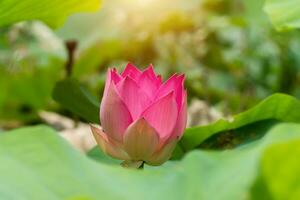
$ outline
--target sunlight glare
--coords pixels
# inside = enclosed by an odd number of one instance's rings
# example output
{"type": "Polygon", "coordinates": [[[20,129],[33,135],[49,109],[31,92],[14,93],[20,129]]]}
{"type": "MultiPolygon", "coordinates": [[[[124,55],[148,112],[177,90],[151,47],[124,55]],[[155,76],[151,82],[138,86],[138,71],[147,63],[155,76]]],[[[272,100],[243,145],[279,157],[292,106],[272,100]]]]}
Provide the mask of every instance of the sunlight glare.
{"type": "Polygon", "coordinates": [[[126,0],[128,1],[132,4],[136,6],[137,7],[147,7],[154,3],[156,0],[126,0]]]}

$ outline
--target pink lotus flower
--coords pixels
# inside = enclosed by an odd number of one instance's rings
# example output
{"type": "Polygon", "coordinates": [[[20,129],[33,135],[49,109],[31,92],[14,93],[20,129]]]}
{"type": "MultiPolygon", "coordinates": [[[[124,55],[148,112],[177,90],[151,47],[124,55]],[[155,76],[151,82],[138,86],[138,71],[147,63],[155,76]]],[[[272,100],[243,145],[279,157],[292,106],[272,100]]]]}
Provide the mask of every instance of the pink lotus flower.
{"type": "Polygon", "coordinates": [[[160,75],[156,75],[151,64],[145,71],[141,71],[132,64],[128,64],[123,72],[119,75],[116,69],[109,69],[106,82],[100,110],[100,120],[103,129],[91,126],[93,134],[97,142],[103,151],[112,157],[131,163],[143,161],[151,165],[160,165],[169,159],[175,147],[177,142],[182,136],[186,126],[187,116],[187,94],[184,88],[184,75],[179,75],[175,74],[163,83],[160,75]]]}

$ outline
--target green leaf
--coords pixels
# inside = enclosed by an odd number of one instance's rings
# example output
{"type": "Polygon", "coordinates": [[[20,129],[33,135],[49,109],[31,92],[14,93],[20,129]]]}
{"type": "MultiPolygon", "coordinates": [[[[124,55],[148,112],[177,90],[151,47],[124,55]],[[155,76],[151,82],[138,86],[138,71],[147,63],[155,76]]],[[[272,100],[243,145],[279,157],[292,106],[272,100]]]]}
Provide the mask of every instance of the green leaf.
{"type": "MultiPolygon", "coordinates": [[[[207,199],[211,200],[220,199],[224,200],[245,199],[251,195],[251,188],[257,177],[262,156],[268,147],[278,144],[290,145],[294,141],[300,141],[300,125],[294,124],[282,124],[271,129],[265,138],[256,144],[239,149],[223,152],[210,152],[197,150],[189,153],[181,162],[168,161],[173,165],[165,165],[161,167],[147,167],[143,170],[124,169],[120,166],[103,164],[92,160],[75,150],[50,128],[42,126],[24,128],[0,134],[0,163],[6,163],[0,165],[0,199],[20,199],[24,200],[41,199],[104,199],[109,200],[120,199],[129,200],[142,199],[172,199],[176,200],[189,199],[207,199]]],[[[291,155],[296,147],[294,143],[276,157],[282,159],[282,155],[291,155]]],[[[298,163],[288,162],[288,165],[280,164],[278,168],[282,173],[286,166],[289,170],[298,163]]],[[[293,180],[286,178],[285,182],[287,191],[293,191],[293,180]]],[[[266,161],[274,166],[279,164],[277,159],[270,159],[266,161]]],[[[284,178],[279,175],[272,179],[284,178]]],[[[292,169],[291,173],[296,172],[292,169]]]]}
{"type": "Polygon", "coordinates": [[[100,0],[87,0],[83,1],[79,0],[66,0],[62,1],[58,0],[42,0],[44,1],[36,0],[24,0],[20,1],[16,0],[2,0],[0,3],[0,26],[9,25],[20,21],[29,20],[42,20],[51,27],[55,28],[63,24],[63,23],[68,16],[74,13],[80,12],[91,11],[97,11],[100,6],[100,0]]]}
{"type": "Polygon", "coordinates": [[[53,91],[53,99],[59,103],[65,108],[76,114],[89,122],[96,123],[98,124],[100,122],[99,117],[99,101],[93,96],[83,87],[75,80],[70,78],[64,80],[57,83],[53,91]]]}
{"type": "Polygon", "coordinates": [[[269,24],[268,22],[268,18],[266,14],[263,10],[263,5],[264,7],[265,0],[258,0],[250,1],[244,0],[243,3],[245,7],[245,14],[243,15],[248,21],[252,23],[261,25],[265,25],[265,26],[269,24]]]}
{"type": "MultiPolygon", "coordinates": [[[[227,131],[231,131],[248,125],[247,129],[253,127],[253,129],[257,129],[254,123],[267,120],[276,120],[284,122],[295,122],[300,123],[300,101],[293,97],[287,95],[281,94],[275,94],[270,96],[254,107],[246,111],[235,116],[230,120],[222,119],[216,122],[206,126],[195,127],[186,129],[185,133],[180,143],[182,147],[186,150],[190,150],[198,146],[202,143],[207,139],[216,134],[227,131]]],[[[264,123],[260,126],[262,129],[264,124],[268,125],[271,123],[264,123]]],[[[246,132],[245,128],[242,132],[246,132]]]]}
{"type": "Polygon", "coordinates": [[[271,145],[266,151],[263,155],[261,166],[261,170],[262,176],[267,187],[273,199],[300,199],[300,183],[299,179],[300,175],[300,166],[299,162],[300,154],[300,140],[296,140],[288,143],[278,144],[271,145]]]}
{"type": "Polygon", "coordinates": [[[103,152],[101,150],[99,146],[96,146],[94,147],[90,150],[88,151],[87,156],[90,157],[90,158],[102,163],[110,164],[117,165],[115,164],[120,164],[121,162],[122,161],[118,160],[112,158],[108,156],[103,152]]]}
{"type": "Polygon", "coordinates": [[[264,9],[266,11],[270,18],[276,29],[281,30],[295,28],[299,28],[300,26],[300,0],[266,0],[266,1],[264,9]]]}

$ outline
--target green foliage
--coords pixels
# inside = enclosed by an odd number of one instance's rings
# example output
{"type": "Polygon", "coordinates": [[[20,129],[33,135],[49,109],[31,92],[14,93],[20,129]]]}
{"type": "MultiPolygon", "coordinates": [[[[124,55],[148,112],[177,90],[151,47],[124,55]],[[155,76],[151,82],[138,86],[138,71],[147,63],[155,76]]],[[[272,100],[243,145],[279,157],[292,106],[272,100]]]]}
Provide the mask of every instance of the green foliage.
{"type": "Polygon", "coordinates": [[[214,123],[210,124],[206,126],[187,128],[181,142],[182,147],[186,150],[189,150],[197,147],[207,139],[212,136],[219,133],[233,131],[241,127],[248,125],[246,130],[245,128],[241,131],[237,132],[233,132],[233,137],[237,137],[237,134],[246,133],[248,128],[256,130],[247,133],[255,134],[253,135],[260,133],[258,124],[254,122],[264,121],[263,122],[260,127],[261,129],[269,125],[265,120],[276,120],[286,122],[295,122],[300,123],[300,101],[293,97],[287,95],[281,94],[275,94],[270,96],[254,107],[246,111],[235,116],[229,120],[221,119],[214,123]]]}
{"type": "Polygon", "coordinates": [[[146,67],[149,63],[153,63],[157,71],[165,77],[177,72],[186,74],[186,86],[189,92],[188,96],[206,100],[212,105],[216,105],[223,112],[229,115],[240,112],[251,107],[260,100],[276,92],[287,93],[296,96],[300,96],[299,84],[300,62],[298,55],[300,44],[298,34],[294,32],[286,33],[279,33],[274,30],[262,8],[264,0],[247,1],[243,0],[209,0],[197,1],[165,0],[159,3],[155,0],[153,6],[145,7],[140,9],[121,0],[107,2],[99,14],[74,16],[67,21],[66,25],[59,30],[58,34],[63,38],[74,38],[80,42],[82,50],[78,53],[78,59],[74,67],[74,76],[81,80],[93,82],[96,73],[104,72],[107,67],[115,66],[121,70],[125,63],[130,61],[141,67],[146,67]],[[112,18],[115,7],[122,7],[121,18],[112,18]],[[101,25],[101,30],[97,27],[101,25]],[[154,17],[153,13],[157,13],[154,17]]]}
{"type": "Polygon", "coordinates": [[[295,159],[299,156],[298,146],[300,141],[300,125],[292,124],[282,124],[271,129],[265,138],[255,144],[242,149],[238,149],[225,152],[210,152],[197,150],[190,153],[180,162],[170,161],[162,167],[146,167],[143,171],[139,170],[125,169],[118,165],[109,165],[93,161],[70,147],[67,143],[52,130],[44,126],[30,127],[12,131],[0,135],[0,161],[6,165],[0,165],[0,199],[7,199],[100,199],[140,199],[142,195],[144,199],[220,199],[225,200],[250,198],[254,195],[253,186],[261,170],[263,174],[262,179],[266,187],[272,188],[270,191],[275,200],[284,197],[297,197],[295,191],[299,191],[299,185],[294,184],[297,177],[295,173],[299,173],[297,166],[299,166],[295,159]],[[277,191],[276,186],[283,179],[286,186],[277,191]],[[278,147],[284,148],[284,154],[278,152],[278,147]],[[287,163],[282,162],[287,157],[287,163]],[[269,176],[275,172],[275,176],[269,176]]]}
{"type": "MultiPolygon", "coordinates": [[[[101,0],[34,1],[1,0],[0,5],[0,174],[0,199],[106,199],[181,199],[207,199],[211,200],[254,199],[300,199],[299,171],[300,119],[300,101],[292,96],[300,97],[300,41],[298,32],[279,33],[274,30],[262,9],[264,0],[196,0],[190,1],[174,0],[130,1],[118,0],[106,2],[104,12],[74,15],[56,32],[38,22],[9,25],[22,20],[41,20],[53,28],[61,26],[68,15],[83,11],[96,11],[101,0]],[[5,132],[5,129],[41,122],[37,114],[41,110],[63,113],[71,118],[79,118],[87,122],[99,123],[99,99],[92,96],[102,90],[107,67],[117,66],[120,70],[128,60],[141,67],[146,67],[150,62],[165,79],[174,72],[186,74],[186,85],[190,99],[204,99],[211,106],[220,110],[227,117],[209,125],[188,128],[174,151],[172,159],[159,167],[145,166],[144,170],[123,169],[118,161],[107,156],[96,146],[85,155],[74,149],[59,136],[57,132],[46,126],[27,127],[5,132]],[[75,52],[72,78],[61,80],[66,60],[65,40],[74,39],[78,44],[75,52]],[[58,109],[51,99],[51,92],[54,100],[61,105],[58,109]],[[258,101],[270,96],[253,107],[258,101]],[[88,91],[79,83],[84,83],[88,91]],[[279,92],[289,94],[273,94],[279,92]]],[[[299,0],[266,0],[265,8],[273,23],[280,30],[299,27],[299,0]]]]}
{"type": "Polygon", "coordinates": [[[103,9],[98,13],[72,15],[60,29],[55,32],[37,22],[20,24],[16,26],[0,28],[0,66],[1,70],[0,79],[0,116],[1,124],[8,124],[6,120],[15,121],[19,124],[30,124],[39,122],[34,113],[43,110],[64,112],[53,107],[49,90],[54,87],[54,82],[62,78],[67,53],[64,46],[64,40],[73,39],[79,43],[76,50],[72,77],[83,83],[95,94],[99,95],[105,81],[106,68],[116,66],[120,71],[129,60],[142,68],[150,63],[154,64],[156,70],[165,78],[175,72],[186,74],[186,85],[190,99],[201,99],[228,116],[241,112],[251,107],[264,98],[274,93],[280,92],[300,97],[299,83],[300,79],[300,40],[297,32],[279,33],[275,31],[262,10],[263,0],[248,1],[242,0],[208,0],[198,1],[166,0],[158,3],[154,0],[152,6],[138,8],[133,1],[114,0],[105,2],[103,9]],[[115,8],[122,10],[116,15],[115,8]],[[51,61],[52,57],[56,58],[56,62],[51,61]],[[30,114],[22,110],[31,110],[30,114]],[[41,76],[40,71],[46,71],[41,76]]]}
{"type": "Polygon", "coordinates": [[[37,114],[41,109],[54,109],[51,93],[55,84],[61,77],[64,64],[64,48],[51,32],[51,29],[41,23],[38,22],[34,23],[25,23],[10,27],[4,28],[0,28],[0,88],[1,92],[0,97],[0,126],[6,128],[13,128],[25,124],[30,124],[39,122],[40,120],[37,114]]]}
{"type": "Polygon", "coordinates": [[[36,0],[25,0],[21,1],[15,0],[2,0],[0,3],[0,26],[10,25],[17,22],[27,20],[42,20],[51,27],[55,28],[63,24],[65,18],[74,13],[86,11],[98,11],[100,4],[100,0],[88,0],[84,1],[76,0],[67,0],[63,1],[57,0],[46,0],[42,1],[36,0]]]}
{"type": "Polygon", "coordinates": [[[110,40],[99,43],[96,42],[95,45],[91,45],[85,50],[81,52],[79,57],[76,61],[73,72],[73,76],[78,78],[83,79],[85,78],[89,80],[90,78],[90,74],[87,78],[83,76],[90,73],[90,72],[94,72],[95,65],[96,66],[102,66],[98,68],[102,69],[101,70],[105,69],[109,66],[105,66],[105,62],[106,63],[110,60],[119,59],[122,54],[124,54],[124,50],[122,50],[121,43],[119,40],[113,40],[111,42],[110,40]]]}
{"type": "Polygon", "coordinates": [[[55,100],[67,109],[91,123],[99,123],[99,101],[93,96],[82,86],[75,80],[70,78],[68,78],[57,83],[53,91],[52,95],[54,100],[55,100]]]}
{"type": "Polygon", "coordinates": [[[110,164],[110,165],[112,164],[117,165],[115,164],[120,164],[121,162],[122,161],[118,160],[112,158],[108,156],[103,152],[102,153],[101,149],[97,146],[91,149],[91,150],[87,152],[87,156],[90,157],[90,158],[102,163],[110,164]]]}
{"type": "Polygon", "coordinates": [[[300,199],[300,181],[299,183],[300,169],[299,162],[300,150],[299,146],[300,144],[300,140],[296,140],[288,143],[276,144],[272,145],[268,147],[263,156],[261,167],[261,172],[262,176],[265,180],[266,187],[270,193],[273,199],[284,199],[288,197],[288,199],[300,199]]]}
{"type": "Polygon", "coordinates": [[[294,28],[299,28],[300,26],[300,0],[283,0],[285,1],[279,0],[266,0],[265,9],[265,10],[268,14],[269,15],[271,20],[274,25],[278,30],[282,30],[294,28]]]}
{"type": "Polygon", "coordinates": [[[6,69],[0,66],[0,88],[1,92],[0,97],[0,126],[7,128],[10,128],[10,121],[16,121],[17,124],[28,123],[38,120],[38,111],[47,107],[53,109],[51,95],[55,83],[59,80],[60,76],[60,62],[49,62],[54,65],[40,66],[36,66],[36,68],[24,67],[16,66],[6,69]]]}

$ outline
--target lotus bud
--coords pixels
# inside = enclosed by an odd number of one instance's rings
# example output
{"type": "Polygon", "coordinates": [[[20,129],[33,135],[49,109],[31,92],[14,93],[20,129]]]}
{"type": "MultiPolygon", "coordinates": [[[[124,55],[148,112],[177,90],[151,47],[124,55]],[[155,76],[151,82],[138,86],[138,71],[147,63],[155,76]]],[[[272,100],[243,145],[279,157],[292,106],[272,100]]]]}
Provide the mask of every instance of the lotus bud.
{"type": "Polygon", "coordinates": [[[127,64],[125,70],[120,74],[114,69],[109,69],[108,72],[103,96],[100,109],[100,119],[102,128],[92,125],[91,128],[94,136],[101,149],[109,156],[125,161],[125,165],[138,165],[145,162],[150,165],[160,165],[170,158],[178,140],[182,137],[186,125],[187,117],[187,93],[184,87],[184,75],[173,74],[167,81],[163,82],[160,75],[155,74],[152,64],[142,72],[132,64],[127,64]]]}

